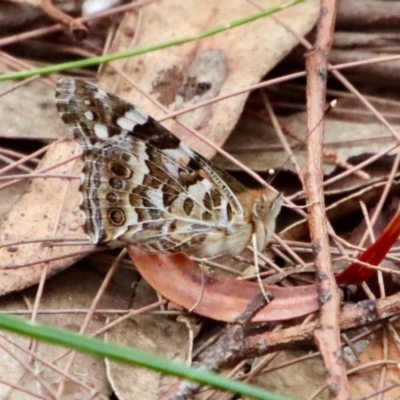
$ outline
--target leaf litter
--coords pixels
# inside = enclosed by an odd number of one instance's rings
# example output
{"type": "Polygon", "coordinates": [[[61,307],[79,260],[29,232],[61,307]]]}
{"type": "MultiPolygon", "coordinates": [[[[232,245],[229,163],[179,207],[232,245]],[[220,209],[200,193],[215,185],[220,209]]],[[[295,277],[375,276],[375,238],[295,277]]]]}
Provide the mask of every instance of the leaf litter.
{"type": "MultiPolygon", "coordinates": [[[[287,31],[276,25],[269,27],[263,19],[258,24],[202,41],[172,49],[167,58],[165,50],[115,64],[126,71],[139,86],[171,111],[237,91],[257,82],[290,51],[296,42],[287,31]],[[212,91],[201,81],[211,81],[212,91]],[[217,71],[214,75],[207,74],[209,69],[217,71]]],[[[18,241],[37,238],[53,238],[55,223],[57,228],[55,237],[71,240],[84,239],[77,191],[80,162],[76,160],[46,172],[53,175],[64,174],[70,179],[36,178],[26,183],[18,200],[13,197],[4,198],[10,207],[3,216],[0,229],[1,243],[11,243],[0,250],[3,262],[0,292],[4,294],[20,290],[39,281],[44,267],[49,277],[72,264],[91,248],[87,245],[61,246],[52,243],[51,247],[35,243],[20,245],[18,241]]],[[[244,11],[238,7],[232,15],[222,4],[211,15],[206,7],[198,16],[185,9],[186,5],[179,3],[172,15],[155,5],[124,17],[111,48],[116,51],[129,48],[133,23],[140,23],[135,45],[154,43],[158,37],[187,35],[193,28],[196,32],[214,24],[209,22],[224,16],[228,21],[234,19],[244,11]],[[170,19],[160,18],[164,15],[171,15],[170,19]]],[[[81,263],[46,282],[37,320],[79,331],[81,315],[73,316],[59,312],[48,318],[39,313],[48,309],[88,308],[100,284],[103,273],[90,270],[81,263]]],[[[108,340],[138,343],[132,336],[141,337],[154,352],[184,359],[189,346],[187,329],[170,318],[148,315],[119,325],[108,333],[108,340]],[[157,337],[164,348],[158,348],[157,337]],[[173,339],[164,337],[167,331],[173,339]]],[[[328,147],[341,160],[387,149],[395,142],[378,123],[349,121],[339,117],[331,120],[329,114],[326,125],[328,147]]],[[[10,115],[19,115],[6,124],[4,136],[27,137],[27,132],[35,139],[66,137],[67,133],[51,109],[51,89],[45,96],[23,89],[25,111],[7,100],[2,107],[10,115]],[[32,110],[40,110],[36,117],[32,110]]],[[[259,173],[280,167],[285,157],[274,140],[270,144],[271,130],[265,123],[252,124],[247,115],[240,123],[226,145],[226,149],[259,173]]],[[[324,384],[324,371],[322,365],[314,360],[293,369],[283,368],[279,377],[271,371],[251,380],[259,385],[295,397],[306,398],[324,384]],[[298,376],[298,385],[293,384],[292,375],[298,376]]],[[[242,95],[203,108],[181,118],[185,122],[193,122],[196,128],[219,145],[223,144],[236,123],[247,97],[242,95]]],[[[153,373],[151,378],[139,369],[121,373],[120,366],[108,365],[108,372],[114,391],[119,398],[133,398],[132,390],[148,389],[149,398],[157,398],[164,379],[153,373]],[[132,381],[139,383],[132,388],[132,381]]],[[[102,395],[108,395],[111,390],[105,379],[105,367],[96,361],[96,371],[88,373],[94,360],[84,357],[74,362],[71,373],[77,377],[86,376],[79,384],[68,381],[62,398],[73,398],[78,392],[81,396],[86,390],[82,384],[94,385],[102,395]]],[[[116,92],[158,117],[164,116],[136,91],[114,83],[120,78],[108,66],[99,79],[104,88],[118,88],[116,92]]],[[[31,311],[36,288],[29,288],[18,294],[9,294],[1,299],[4,310],[31,311]]],[[[114,282],[102,295],[104,308],[128,309],[129,288],[122,289],[114,282]]],[[[52,146],[37,168],[46,168],[77,153],[77,145],[64,142],[52,146]]],[[[287,22],[302,35],[311,28],[317,2],[309,2],[303,7],[304,18],[297,18],[294,10],[287,10],[287,22]]],[[[357,373],[351,381],[353,395],[369,394],[378,387],[377,371],[357,373]]],[[[9,381],[35,392],[35,379],[15,362],[15,368],[9,368],[9,381]]],[[[305,137],[304,113],[296,113],[289,116],[278,116],[286,131],[305,137]]],[[[363,365],[381,358],[381,334],[375,334],[366,350],[357,355],[363,365]]],[[[282,353],[274,360],[266,361],[266,372],[304,356],[309,352],[304,347],[295,351],[282,353]]],[[[173,122],[169,122],[173,130],[189,140],[190,145],[209,157],[214,153],[173,122]]],[[[106,313],[95,313],[89,332],[104,326],[106,313]]],[[[56,355],[40,344],[38,355],[53,360],[56,355]]],[[[44,379],[52,384],[60,381],[60,374],[44,373],[44,379]]],[[[218,157],[217,162],[232,171],[238,168],[218,157]]],[[[389,368],[386,386],[398,376],[389,368]]],[[[143,297],[149,302],[155,301],[147,288],[143,297]]],[[[326,173],[332,173],[332,163],[327,163],[326,173]]],[[[2,388],[11,392],[11,397],[18,395],[3,384],[2,388]]],[[[112,259],[106,255],[97,265],[112,259]]],[[[392,389],[387,395],[396,397],[396,390],[392,389]]],[[[387,354],[395,354],[397,350],[391,347],[387,354]]],[[[301,161],[301,148],[296,155],[301,161]]],[[[121,267],[130,265],[125,259],[121,267]]],[[[172,2],[165,7],[174,7],[172,2]]],[[[202,336],[199,343],[206,339],[202,336]]]]}

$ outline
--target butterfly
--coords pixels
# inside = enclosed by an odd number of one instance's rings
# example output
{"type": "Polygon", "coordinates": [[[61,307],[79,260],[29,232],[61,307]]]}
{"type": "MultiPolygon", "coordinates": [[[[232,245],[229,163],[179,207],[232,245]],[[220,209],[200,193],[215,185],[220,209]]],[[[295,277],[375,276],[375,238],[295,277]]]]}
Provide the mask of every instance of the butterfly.
{"type": "Polygon", "coordinates": [[[105,243],[111,246],[134,244],[148,252],[177,253],[183,252],[197,257],[212,258],[227,254],[238,254],[249,244],[252,234],[256,234],[257,250],[263,250],[275,230],[275,221],[281,207],[281,198],[269,189],[248,189],[231,176],[191,149],[155,120],[133,105],[87,81],[69,78],[59,80],[56,92],[56,104],[61,117],[82,149],[83,173],[80,189],[83,199],[80,207],[85,215],[84,229],[94,244],[105,243]]]}

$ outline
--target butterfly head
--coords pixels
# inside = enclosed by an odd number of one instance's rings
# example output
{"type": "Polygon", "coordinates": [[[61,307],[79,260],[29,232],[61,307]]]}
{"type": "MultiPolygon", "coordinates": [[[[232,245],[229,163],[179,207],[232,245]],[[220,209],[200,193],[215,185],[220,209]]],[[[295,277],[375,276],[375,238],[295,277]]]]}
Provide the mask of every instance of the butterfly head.
{"type": "Polygon", "coordinates": [[[268,189],[264,189],[259,191],[259,195],[254,202],[252,212],[252,221],[254,225],[254,230],[256,234],[257,242],[257,250],[262,251],[270,240],[275,230],[276,219],[281,209],[282,203],[282,195],[274,193],[268,189]]]}

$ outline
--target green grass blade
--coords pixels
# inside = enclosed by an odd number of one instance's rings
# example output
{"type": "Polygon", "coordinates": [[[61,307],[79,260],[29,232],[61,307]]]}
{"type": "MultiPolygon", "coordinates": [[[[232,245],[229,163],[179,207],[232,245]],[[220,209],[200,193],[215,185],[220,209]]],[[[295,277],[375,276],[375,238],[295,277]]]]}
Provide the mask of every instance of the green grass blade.
{"type": "Polygon", "coordinates": [[[150,369],[164,374],[177,376],[183,378],[218,389],[235,393],[255,399],[264,400],[291,400],[286,397],[271,393],[262,389],[240,382],[231,380],[215,373],[199,370],[149,354],[139,350],[125,347],[110,343],[106,343],[99,339],[87,337],[76,333],[34,323],[18,318],[11,316],[0,314],[0,328],[15,333],[39,340],[69,348],[101,357],[106,357],[111,360],[150,369]]]}
{"type": "Polygon", "coordinates": [[[304,0],[291,0],[281,5],[270,8],[232,22],[214,27],[204,31],[198,34],[178,39],[172,40],[141,48],[129,50],[124,52],[115,53],[87,59],[63,63],[30,70],[7,73],[0,76],[0,81],[16,79],[25,79],[37,75],[45,75],[64,71],[76,68],[83,68],[134,56],[179,45],[211,36],[225,31],[251,22],[277,12],[294,5],[306,1],[304,0]]]}

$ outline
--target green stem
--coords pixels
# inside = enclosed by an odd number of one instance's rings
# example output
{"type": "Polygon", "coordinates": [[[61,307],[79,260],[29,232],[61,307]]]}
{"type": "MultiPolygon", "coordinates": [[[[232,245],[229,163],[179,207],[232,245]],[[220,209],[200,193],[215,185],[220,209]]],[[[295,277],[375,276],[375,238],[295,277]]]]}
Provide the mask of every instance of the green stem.
{"type": "Polygon", "coordinates": [[[37,75],[45,75],[53,73],[60,72],[76,68],[82,68],[96,65],[143,54],[154,51],[159,50],[186,43],[211,36],[248,23],[272,14],[299,3],[306,0],[292,0],[286,3],[264,10],[252,15],[233,21],[233,22],[217,26],[204,31],[198,34],[178,39],[171,40],[143,48],[133,49],[127,51],[100,56],[87,59],[63,63],[35,69],[8,73],[0,75],[0,81],[16,79],[25,79],[37,75]]]}
{"type": "Polygon", "coordinates": [[[215,373],[199,370],[135,349],[123,347],[115,344],[102,342],[102,340],[81,335],[74,332],[67,331],[52,327],[32,323],[16,317],[0,314],[0,328],[15,333],[39,340],[66,347],[115,361],[147,368],[164,374],[173,375],[216,388],[221,390],[228,391],[252,398],[262,400],[291,400],[286,397],[271,393],[259,388],[240,382],[231,380],[215,373]]]}

